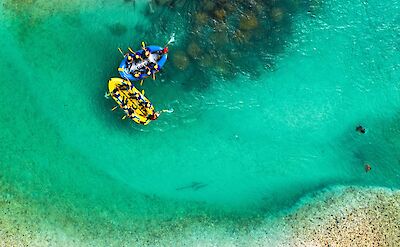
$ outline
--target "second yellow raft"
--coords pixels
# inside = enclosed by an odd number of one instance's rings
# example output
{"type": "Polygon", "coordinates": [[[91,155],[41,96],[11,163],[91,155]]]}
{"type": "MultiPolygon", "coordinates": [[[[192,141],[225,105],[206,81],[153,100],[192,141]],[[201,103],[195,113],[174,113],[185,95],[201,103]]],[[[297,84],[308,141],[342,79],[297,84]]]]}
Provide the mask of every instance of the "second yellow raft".
{"type": "Polygon", "coordinates": [[[139,124],[146,125],[152,120],[149,117],[155,113],[154,107],[148,99],[128,81],[120,78],[111,78],[108,83],[109,93],[112,98],[117,102],[121,109],[125,112],[126,116],[134,121],[139,124]]]}

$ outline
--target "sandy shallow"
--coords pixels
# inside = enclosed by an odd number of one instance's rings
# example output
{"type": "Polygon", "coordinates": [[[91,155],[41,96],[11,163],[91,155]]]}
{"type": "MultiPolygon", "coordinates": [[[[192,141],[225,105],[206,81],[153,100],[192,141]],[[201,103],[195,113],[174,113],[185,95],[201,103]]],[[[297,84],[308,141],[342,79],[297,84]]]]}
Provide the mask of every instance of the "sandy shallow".
{"type": "MultiPolygon", "coordinates": [[[[323,191],[303,199],[292,212],[276,220],[274,227],[275,231],[279,232],[280,237],[275,244],[279,246],[398,246],[400,239],[400,192],[381,188],[337,187],[332,189],[323,191]]],[[[273,238],[264,233],[269,231],[266,227],[262,227],[253,233],[253,241],[249,241],[251,246],[269,246],[264,244],[273,238]]]]}
{"type": "MultiPolygon", "coordinates": [[[[382,188],[340,187],[335,187],[304,197],[294,207],[282,213],[278,216],[245,220],[239,223],[233,219],[217,220],[210,217],[199,217],[187,219],[179,219],[174,222],[170,222],[168,228],[164,223],[150,233],[131,231],[124,226],[120,226],[123,231],[112,231],[107,235],[107,229],[98,229],[96,235],[96,226],[92,224],[87,225],[72,221],[67,224],[60,225],[48,222],[45,215],[34,210],[28,202],[23,202],[9,193],[2,193],[0,204],[1,215],[0,220],[0,246],[7,246],[133,246],[283,246],[397,246],[400,241],[400,192],[382,188]],[[77,236],[68,231],[72,227],[79,228],[77,236]]],[[[1,190],[7,189],[4,184],[1,190]]]]}

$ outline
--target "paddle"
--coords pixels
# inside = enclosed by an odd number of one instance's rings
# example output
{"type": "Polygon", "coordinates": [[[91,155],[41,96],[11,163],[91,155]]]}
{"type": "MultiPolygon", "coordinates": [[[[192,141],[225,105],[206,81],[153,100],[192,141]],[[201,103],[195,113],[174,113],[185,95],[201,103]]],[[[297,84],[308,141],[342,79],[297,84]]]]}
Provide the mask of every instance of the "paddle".
{"type": "Polygon", "coordinates": [[[172,113],[175,111],[173,109],[169,109],[169,110],[166,109],[164,110],[159,111],[161,112],[165,113],[164,112],[168,113],[172,113]]]}
{"type": "Polygon", "coordinates": [[[121,55],[125,57],[125,56],[121,48],[118,47],[118,49],[121,54],[121,55]]]}

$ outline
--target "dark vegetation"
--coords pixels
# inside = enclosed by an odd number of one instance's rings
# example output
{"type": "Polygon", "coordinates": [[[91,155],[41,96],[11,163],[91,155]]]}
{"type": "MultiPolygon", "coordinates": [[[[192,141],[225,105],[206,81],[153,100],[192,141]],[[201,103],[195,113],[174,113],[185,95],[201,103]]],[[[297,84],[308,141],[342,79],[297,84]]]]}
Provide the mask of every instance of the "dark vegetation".
{"type": "Polygon", "coordinates": [[[203,0],[152,0],[149,5],[148,12],[153,27],[137,27],[138,32],[144,32],[147,40],[166,40],[175,31],[178,42],[174,45],[170,54],[171,64],[175,68],[164,74],[167,80],[177,79],[190,88],[208,86],[211,74],[224,79],[231,79],[241,74],[253,77],[257,77],[262,70],[273,70],[275,56],[284,51],[285,45],[290,38],[292,23],[294,14],[303,12],[304,13],[311,11],[313,7],[309,0],[298,1],[294,0],[203,0]],[[178,73],[183,70],[186,73],[178,73]]]}

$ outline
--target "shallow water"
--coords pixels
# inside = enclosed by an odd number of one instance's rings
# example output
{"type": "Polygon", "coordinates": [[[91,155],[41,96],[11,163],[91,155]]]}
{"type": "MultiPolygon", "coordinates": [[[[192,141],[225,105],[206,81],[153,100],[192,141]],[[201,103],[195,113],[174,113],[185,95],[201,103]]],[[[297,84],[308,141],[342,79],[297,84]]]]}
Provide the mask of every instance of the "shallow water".
{"type": "MultiPolygon", "coordinates": [[[[145,128],[120,119],[123,113],[109,111],[115,104],[103,97],[109,77],[117,76],[116,68],[121,58],[116,47],[138,47],[141,39],[151,42],[137,33],[136,25],[144,26],[149,22],[146,3],[118,2],[111,4],[88,2],[84,5],[72,2],[63,7],[37,5],[27,12],[21,12],[17,1],[9,1],[1,8],[1,53],[2,89],[5,93],[1,99],[1,159],[2,179],[18,190],[29,200],[40,202],[42,208],[61,214],[71,209],[87,211],[93,204],[105,210],[104,220],[116,217],[116,225],[123,225],[124,220],[139,212],[167,217],[175,214],[174,207],[180,205],[183,214],[207,214],[213,210],[233,211],[239,214],[277,212],[290,206],[305,193],[336,184],[378,185],[399,188],[400,182],[398,147],[400,130],[398,124],[400,67],[399,44],[400,32],[399,0],[358,2],[339,0],[313,3],[317,8],[290,16],[291,28],[281,52],[272,54],[274,66],[257,75],[239,74],[230,80],[213,74],[206,87],[187,87],[180,77],[172,62],[168,63],[156,81],[146,81],[143,87],[157,109],[174,109],[174,114],[165,114],[145,128]],[[358,134],[354,129],[360,123],[368,129],[365,135],[358,134]],[[372,165],[372,172],[363,171],[366,162],[372,165]],[[66,210],[56,209],[64,204],[66,210]],[[137,212],[131,212],[132,203],[137,212]],[[189,211],[194,206],[198,212],[189,211]]],[[[172,55],[183,44],[178,42],[169,48],[172,55]]],[[[168,41],[169,35],[164,33],[156,39],[168,41]]],[[[88,213],[82,221],[98,217],[88,213]]],[[[191,82],[203,79],[193,74],[191,82]]],[[[169,32],[183,32],[178,28],[169,32]]]]}

